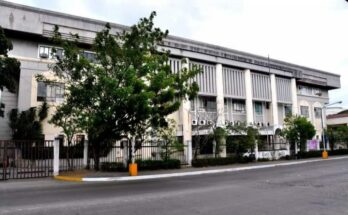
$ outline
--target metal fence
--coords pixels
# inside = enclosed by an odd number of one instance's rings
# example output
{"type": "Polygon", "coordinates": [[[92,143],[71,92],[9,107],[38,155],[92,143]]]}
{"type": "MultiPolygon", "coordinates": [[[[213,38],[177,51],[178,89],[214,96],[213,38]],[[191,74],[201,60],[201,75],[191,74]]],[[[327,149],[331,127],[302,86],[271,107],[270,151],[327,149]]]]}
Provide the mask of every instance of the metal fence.
{"type": "MultiPolygon", "coordinates": [[[[171,145],[167,144],[163,141],[148,141],[140,143],[136,143],[134,157],[135,155],[135,160],[157,160],[176,159],[181,161],[181,165],[188,165],[187,154],[188,153],[187,149],[187,145],[181,144],[171,145]]],[[[100,163],[110,162],[123,163],[125,164],[130,161],[132,152],[132,148],[129,142],[125,141],[117,141],[108,146],[107,153],[102,153],[100,157],[100,163]]],[[[91,167],[94,163],[94,161],[91,155],[92,151],[89,151],[90,163],[91,167]]]]}
{"type": "Polygon", "coordinates": [[[53,172],[53,141],[12,141],[0,141],[0,180],[13,179],[30,178],[34,178],[51,176],[53,172]]]}

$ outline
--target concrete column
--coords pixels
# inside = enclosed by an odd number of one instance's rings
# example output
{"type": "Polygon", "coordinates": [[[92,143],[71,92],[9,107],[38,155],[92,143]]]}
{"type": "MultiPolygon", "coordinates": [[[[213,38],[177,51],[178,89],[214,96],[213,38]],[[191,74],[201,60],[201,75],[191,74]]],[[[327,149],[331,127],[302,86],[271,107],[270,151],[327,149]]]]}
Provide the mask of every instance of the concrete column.
{"type": "Polygon", "coordinates": [[[257,161],[259,157],[258,154],[258,144],[256,140],[255,142],[255,147],[254,151],[255,155],[255,160],[257,161]]]}
{"type": "Polygon", "coordinates": [[[59,156],[59,139],[57,138],[55,139],[54,140],[53,146],[54,151],[53,156],[53,175],[55,176],[59,175],[59,159],[60,161],[59,156]]]}
{"type": "Polygon", "coordinates": [[[248,126],[249,124],[254,122],[253,108],[252,91],[251,73],[249,69],[246,69],[244,75],[245,73],[245,78],[246,96],[246,119],[248,126]]]}
{"type": "Polygon", "coordinates": [[[84,168],[86,168],[88,164],[88,140],[84,140],[84,144],[83,159],[83,164],[84,168]]]}
{"type": "MultiPolygon", "coordinates": [[[[185,98],[182,102],[182,104],[180,108],[180,116],[182,125],[182,129],[183,143],[187,146],[185,147],[184,148],[185,152],[187,161],[189,165],[191,165],[192,157],[192,118],[190,110],[191,108],[191,103],[189,99],[185,98]]],[[[183,68],[189,69],[189,59],[185,59],[185,61],[182,65],[182,69],[183,68]]]]}
{"type": "Polygon", "coordinates": [[[219,127],[223,127],[225,122],[224,107],[224,101],[223,82],[223,75],[222,66],[221,64],[217,64],[216,67],[216,77],[217,95],[216,99],[217,111],[217,119],[216,126],[219,127]]]}
{"type": "Polygon", "coordinates": [[[293,78],[291,80],[291,90],[292,106],[292,114],[294,115],[298,115],[298,106],[297,93],[297,89],[296,80],[297,79],[293,78]]]}
{"type": "Polygon", "coordinates": [[[275,127],[279,125],[278,112],[277,92],[276,85],[276,81],[275,74],[271,74],[270,76],[271,86],[271,90],[272,106],[273,124],[274,128],[275,127]]]}
{"type": "MultiPolygon", "coordinates": [[[[225,121],[224,102],[223,81],[223,73],[222,66],[221,64],[217,64],[216,67],[216,77],[217,95],[216,99],[217,109],[217,116],[216,127],[224,127],[225,125],[225,121]]],[[[219,147],[220,151],[218,152],[220,157],[226,157],[226,139],[222,140],[219,147]]]]}
{"type": "Polygon", "coordinates": [[[188,141],[186,142],[187,148],[187,149],[186,153],[188,165],[191,166],[192,164],[192,141],[188,141]]]}

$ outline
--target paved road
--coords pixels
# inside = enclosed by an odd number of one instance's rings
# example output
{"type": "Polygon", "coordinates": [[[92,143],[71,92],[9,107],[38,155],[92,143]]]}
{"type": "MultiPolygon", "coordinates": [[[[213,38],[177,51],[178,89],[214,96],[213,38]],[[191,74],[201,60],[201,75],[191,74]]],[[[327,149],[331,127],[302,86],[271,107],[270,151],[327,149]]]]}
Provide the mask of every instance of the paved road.
{"type": "Polygon", "coordinates": [[[47,179],[40,180],[0,182],[0,214],[48,214],[52,215],[59,214],[129,214],[136,215],[159,214],[157,215],[172,214],[184,215],[193,214],[205,214],[210,215],[214,214],[253,215],[273,214],[282,215],[311,215],[322,214],[339,215],[348,214],[348,159],[310,163],[306,164],[230,173],[174,178],[130,182],[88,183],[79,183],[59,182],[47,179]]]}

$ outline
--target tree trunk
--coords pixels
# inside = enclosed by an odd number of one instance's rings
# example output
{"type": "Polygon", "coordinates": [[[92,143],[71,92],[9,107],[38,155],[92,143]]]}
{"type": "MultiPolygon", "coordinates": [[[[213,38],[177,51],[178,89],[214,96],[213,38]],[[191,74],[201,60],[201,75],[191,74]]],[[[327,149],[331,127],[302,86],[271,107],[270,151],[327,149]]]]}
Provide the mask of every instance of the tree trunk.
{"type": "Polygon", "coordinates": [[[98,141],[93,141],[92,143],[93,147],[94,163],[94,169],[97,171],[99,171],[100,155],[100,142],[98,141]]]}

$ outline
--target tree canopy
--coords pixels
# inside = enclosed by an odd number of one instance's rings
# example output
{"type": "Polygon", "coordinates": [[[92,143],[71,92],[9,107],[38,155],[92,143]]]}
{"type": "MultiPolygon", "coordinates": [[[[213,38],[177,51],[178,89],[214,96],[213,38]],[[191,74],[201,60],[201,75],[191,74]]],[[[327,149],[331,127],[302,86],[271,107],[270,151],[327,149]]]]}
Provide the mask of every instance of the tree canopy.
{"type": "MultiPolygon", "coordinates": [[[[198,68],[189,69],[184,68],[178,73],[173,73],[169,64],[169,52],[158,47],[158,46],[168,34],[168,30],[164,32],[154,26],[153,20],[156,15],[154,11],[149,18],[141,18],[138,24],[134,25],[128,30],[114,35],[110,33],[111,27],[107,23],[104,29],[96,35],[92,49],[96,56],[96,61],[91,61],[80,54],[82,50],[79,46],[79,35],[72,35],[74,40],[63,40],[56,26],[53,41],[65,50],[62,58],[57,58],[57,62],[52,67],[54,74],[66,83],[67,94],[64,102],[56,114],[62,114],[59,110],[65,106],[74,107],[79,119],[76,123],[84,131],[88,134],[88,139],[94,146],[96,157],[101,143],[109,139],[120,139],[121,137],[140,136],[150,127],[163,127],[167,126],[166,116],[178,110],[182,99],[186,97],[192,98],[198,93],[198,85],[190,80],[199,72],[198,68]]],[[[67,110],[63,114],[71,114],[67,110]]]]}
{"type": "Polygon", "coordinates": [[[291,145],[300,144],[300,150],[303,151],[306,149],[307,140],[311,139],[315,136],[316,132],[316,131],[312,123],[306,118],[302,116],[287,116],[284,120],[284,128],[282,131],[282,136],[283,136],[288,140],[291,145]]]}
{"type": "Polygon", "coordinates": [[[20,73],[20,63],[18,60],[14,58],[8,57],[8,52],[12,50],[13,48],[12,42],[5,36],[5,34],[4,30],[3,30],[0,25],[0,89],[1,91],[5,87],[12,93],[16,92],[18,85],[20,73]]]}

